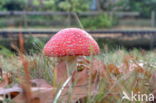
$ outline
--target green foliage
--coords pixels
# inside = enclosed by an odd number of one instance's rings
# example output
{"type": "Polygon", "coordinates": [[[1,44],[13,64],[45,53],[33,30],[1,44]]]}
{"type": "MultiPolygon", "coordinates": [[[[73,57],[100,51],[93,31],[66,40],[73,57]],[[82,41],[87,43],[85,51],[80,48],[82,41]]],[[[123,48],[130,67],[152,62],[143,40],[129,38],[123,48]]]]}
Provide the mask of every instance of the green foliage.
{"type": "MultiPolygon", "coordinates": [[[[41,0],[32,0],[31,2],[27,0],[0,0],[0,11],[15,10],[20,10],[20,11],[29,9],[30,10],[38,10],[43,11],[47,10],[60,11],[58,10],[67,11],[78,12],[89,11],[91,6],[92,0],[41,0]]],[[[151,10],[152,11],[156,11],[155,4],[156,6],[156,0],[120,0],[116,1],[112,0],[98,0],[99,4],[99,8],[105,11],[117,10],[126,11],[136,11],[142,14],[141,15],[141,16],[146,17],[150,17],[151,10]]]]}
{"type": "Polygon", "coordinates": [[[46,0],[44,3],[45,7],[44,8],[48,10],[55,10],[56,9],[55,0],[46,0]]]}
{"type": "Polygon", "coordinates": [[[7,8],[4,8],[4,6],[6,2],[6,0],[0,0],[0,10],[3,11],[7,8]]]}
{"type": "Polygon", "coordinates": [[[41,3],[39,0],[32,0],[32,3],[31,3],[27,0],[0,0],[0,11],[8,11],[6,10],[10,11],[10,10],[12,11],[17,10],[15,11],[20,11],[29,9],[38,10],[54,10],[52,9],[56,8],[55,3],[56,0],[46,0],[41,3]],[[41,9],[41,5],[43,6],[41,9]]]}
{"type": "Polygon", "coordinates": [[[150,15],[152,11],[156,11],[155,4],[156,6],[156,0],[140,0],[142,1],[138,0],[120,0],[115,6],[119,7],[119,10],[128,11],[135,11],[140,13],[142,17],[150,17],[150,15]]]}
{"type": "Polygon", "coordinates": [[[92,17],[86,17],[81,19],[82,25],[86,28],[96,29],[103,28],[108,28],[112,27],[114,23],[112,22],[114,22],[112,17],[107,14],[104,14],[100,15],[92,17]]]}
{"type": "Polygon", "coordinates": [[[78,12],[85,11],[89,10],[89,6],[91,5],[89,5],[91,1],[87,0],[65,0],[59,3],[59,8],[60,8],[65,11],[71,11],[78,12]]]}
{"type": "Polygon", "coordinates": [[[101,9],[105,11],[110,11],[114,9],[115,8],[114,4],[117,2],[114,0],[98,0],[100,8],[101,9]]]}
{"type": "Polygon", "coordinates": [[[71,7],[70,3],[66,1],[59,3],[59,7],[66,11],[70,11],[71,7]]]}
{"type": "Polygon", "coordinates": [[[30,36],[25,42],[25,48],[27,49],[28,53],[33,54],[33,53],[37,53],[41,52],[45,44],[45,42],[46,40],[41,39],[30,36]]]}
{"type": "Polygon", "coordinates": [[[7,56],[13,56],[14,54],[14,53],[10,51],[10,50],[5,47],[1,45],[0,46],[0,55],[7,56]]]}
{"type": "Polygon", "coordinates": [[[8,10],[8,11],[10,10],[14,11],[12,10],[28,10],[26,9],[33,10],[41,10],[39,11],[46,10],[55,10],[59,11],[57,10],[69,11],[73,11],[77,12],[84,11],[89,9],[90,3],[92,1],[88,0],[42,0],[44,1],[36,0],[29,1],[27,0],[0,0],[0,9],[1,11],[8,10]]]}
{"type": "Polygon", "coordinates": [[[26,3],[26,1],[24,0],[0,0],[0,10],[4,11],[5,10],[9,10],[7,11],[11,10],[9,11],[18,10],[24,10],[26,3]]]}
{"type": "Polygon", "coordinates": [[[31,5],[36,8],[32,8],[34,11],[34,9],[43,11],[44,10],[55,10],[56,8],[56,4],[55,6],[56,0],[46,0],[41,2],[38,0],[33,0],[31,5]]]}

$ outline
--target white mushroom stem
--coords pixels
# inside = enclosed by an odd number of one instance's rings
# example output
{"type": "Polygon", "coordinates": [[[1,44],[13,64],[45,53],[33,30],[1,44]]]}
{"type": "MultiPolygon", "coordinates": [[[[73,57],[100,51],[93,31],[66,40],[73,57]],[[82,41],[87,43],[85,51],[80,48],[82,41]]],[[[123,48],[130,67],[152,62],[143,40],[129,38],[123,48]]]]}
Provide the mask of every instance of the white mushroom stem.
{"type": "Polygon", "coordinates": [[[79,56],[67,56],[59,58],[60,61],[65,61],[67,70],[68,75],[67,73],[68,77],[73,73],[73,71],[77,69],[77,57],[79,56]]]}
{"type": "MultiPolygon", "coordinates": [[[[67,71],[67,75],[69,79],[71,77],[72,79],[72,75],[75,70],[77,70],[77,56],[70,56],[65,59],[67,59],[66,61],[67,71]]],[[[69,89],[68,90],[69,96],[68,101],[69,99],[68,103],[70,101],[72,92],[72,84],[73,86],[72,82],[67,83],[69,84],[69,89]]]]}
{"type": "Polygon", "coordinates": [[[67,59],[66,64],[67,68],[68,78],[71,74],[72,76],[73,70],[74,72],[77,68],[77,57],[67,57],[67,59]]]}

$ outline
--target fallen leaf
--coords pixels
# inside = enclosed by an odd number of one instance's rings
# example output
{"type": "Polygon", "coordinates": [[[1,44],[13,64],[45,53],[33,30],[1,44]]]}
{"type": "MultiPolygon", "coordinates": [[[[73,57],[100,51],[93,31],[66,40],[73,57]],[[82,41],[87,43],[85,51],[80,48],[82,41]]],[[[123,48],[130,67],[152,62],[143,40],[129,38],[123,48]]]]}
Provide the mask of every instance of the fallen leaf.
{"type": "Polygon", "coordinates": [[[2,97],[9,95],[10,95],[11,99],[13,99],[14,98],[22,92],[23,92],[22,88],[18,87],[12,87],[14,88],[10,88],[6,89],[2,88],[0,90],[0,97],[4,98],[2,97]]]}
{"type": "MultiPolygon", "coordinates": [[[[156,83],[155,85],[156,79],[156,72],[155,70],[152,74],[152,75],[149,82],[150,86],[150,87],[152,90],[156,90],[156,83]]],[[[156,92],[155,93],[156,95],[156,92]]]]}
{"type": "Polygon", "coordinates": [[[66,65],[64,61],[60,61],[56,66],[56,69],[55,67],[53,74],[54,72],[54,76],[53,77],[55,78],[53,82],[55,82],[52,84],[56,85],[64,84],[62,83],[67,79],[68,75],[67,77],[67,70],[66,65]]]}
{"type": "MultiPolygon", "coordinates": [[[[99,78],[105,76],[105,66],[100,60],[94,59],[94,61],[92,62],[86,60],[88,59],[84,58],[81,58],[81,62],[80,60],[78,64],[83,65],[83,69],[79,71],[80,70],[75,70],[72,75],[72,80],[63,90],[59,99],[60,100],[66,103],[67,101],[68,103],[69,92],[70,94],[69,90],[71,89],[69,84],[72,83],[73,85],[72,90],[70,103],[73,103],[77,101],[82,98],[86,97],[89,95],[91,96],[96,95],[98,90],[97,89],[99,78]]],[[[30,80],[30,82],[27,81],[26,83],[31,83],[30,88],[31,95],[29,99],[29,103],[52,103],[55,95],[56,95],[56,93],[57,87],[52,86],[48,84],[45,80],[41,79],[33,79],[35,80],[30,80]]],[[[0,90],[0,95],[10,95],[10,94],[14,95],[13,100],[14,101],[17,103],[24,103],[28,102],[28,95],[27,95],[29,91],[26,84],[23,81],[20,86],[17,87],[19,88],[13,88],[0,90]]],[[[55,71],[57,75],[56,75],[57,77],[55,82],[59,83],[63,83],[67,78],[67,72],[66,67],[64,62],[59,62],[59,64],[57,66],[56,71],[55,71]]]]}
{"type": "Polygon", "coordinates": [[[5,72],[4,73],[0,67],[0,80],[1,78],[0,83],[0,88],[3,88],[7,86],[12,82],[11,77],[12,76],[11,73],[5,72]]]}
{"type": "Polygon", "coordinates": [[[29,103],[41,103],[40,98],[35,98],[31,99],[31,102],[29,103]]]}
{"type": "Polygon", "coordinates": [[[48,84],[46,80],[42,79],[34,79],[32,80],[31,81],[31,86],[34,87],[43,87],[50,88],[53,87],[49,84],[48,84]]]}
{"type": "Polygon", "coordinates": [[[120,74],[121,73],[119,68],[113,64],[109,64],[108,63],[107,68],[110,73],[116,74],[120,74]]]}

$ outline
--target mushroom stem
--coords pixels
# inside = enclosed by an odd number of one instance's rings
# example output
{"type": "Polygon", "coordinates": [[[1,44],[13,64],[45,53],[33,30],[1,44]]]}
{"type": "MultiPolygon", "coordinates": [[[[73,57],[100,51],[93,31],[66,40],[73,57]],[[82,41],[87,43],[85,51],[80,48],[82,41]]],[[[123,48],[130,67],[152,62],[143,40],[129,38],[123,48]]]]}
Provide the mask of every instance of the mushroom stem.
{"type": "Polygon", "coordinates": [[[79,56],[64,56],[66,57],[61,57],[60,59],[61,61],[65,61],[67,69],[67,73],[68,77],[72,75],[70,74],[74,73],[72,72],[77,69],[77,57],[79,56]]]}
{"type": "Polygon", "coordinates": [[[77,60],[77,56],[65,56],[67,57],[63,57],[59,60],[62,60],[66,62],[67,70],[67,74],[68,78],[66,80],[63,84],[59,91],[57,93],[54,99],[54,102],[52,103],[57,103],[58,100],[61,95],[62,92],[67,85],[68,83],[69,85],[69,91],[68,92],[70,93],[72,88],[71,79],[72,79],[72,75],[73,71],[77,69],[76,64],[77,60]]]}
{"type": "MultiPolygon", "coordinates": [[[[72,79],[72,75],[75,70],[77,70],[77,56],[69,56],[65,59],[67,59],[66,63],[67,71],[67,77],[70,78],[71,77],[72,79]]],[[[71,100],[72,90],[72,85],[73,85],[71,81],[69,81],[69,87],[68,91],[69,95],[68,100],[71,100]]]]}
{"type": "Polygon", "coordinates": [[[68,77],[72,75],[73,71],[75,71],[77,68],[77,64],[76,66],[77,62],[77,56],[70,56],[65,59],[67,59],[66,62],[67,69],[68,77]]]}

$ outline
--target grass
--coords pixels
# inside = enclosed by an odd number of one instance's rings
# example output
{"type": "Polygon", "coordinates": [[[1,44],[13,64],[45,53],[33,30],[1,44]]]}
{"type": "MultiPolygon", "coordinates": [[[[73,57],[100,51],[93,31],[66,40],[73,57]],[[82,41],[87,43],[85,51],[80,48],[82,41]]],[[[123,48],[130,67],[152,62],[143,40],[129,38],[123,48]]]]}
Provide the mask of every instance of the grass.
{"type": "MultiPolygon", "coordinates": [[[[104,63],[108,69],[106,70],[107,78],[104,77],[100,79],[100,81],[98,84],[98,91],[97,95],[93,96],[89,96],[83,99],[85,102],[83,103],[130,103],[130,102],[126,100],[122,101],[121,99],[123,90],[124,91],[128,92],[126,93],[131,93],[131,91],[139,91],[142,93],[151,93],[152,91],[150,88],[149,84],[150,78],[152,76],[147,75],[143,72],[137,71],[137,69],[132,71],[127,72],[129,73],[114,74],[114,73],[109,71],[110,67],[107,65],[115,65],[116,68],[118,68],[122,69],[126,67],[125,64],[126,66],[125,60],[128,60],[129,65],[130,64],[128,68],[136,68],[134,67],[129,67],[137,62],[136,63],[142,66],[142,68],[146,71],[151,75],[156,68],[156,50],[151,51],[147,51],[135,49],[128,51],[124,49],[118,49],[116,50],[115,50],[103,52],[99,55],[98,55],[94,57],[98,59],[104,63]],[[134,59],[129,59],[131,57],[134,59]],[[131,62],[131,60],[135,60],[131,62]]],[[[50,58],[46,57],[41,53],[37,53],[39,54],[25,55],[25,57],[29,64],[28,69],[29,67],[31,78],[42,78],[48,81],[50,83],[49,84],[53,85],[53,77],[54,79],[53,70],[54,68],[56,63],[56,59],[54,58],[50,58]]],[[[20,57],[16,55],[10,55],[8,56],[0,54],[0,66],[4,71],[13,73],[13,84],[20,82],[18,77],[24,75],[23,66],[20,57]]],[[[88,60],[92,61],[92,57],[87,57],[88,60]]],[[[133,102],[136,103],[143,103],[141,102],[133,102]]]]}

